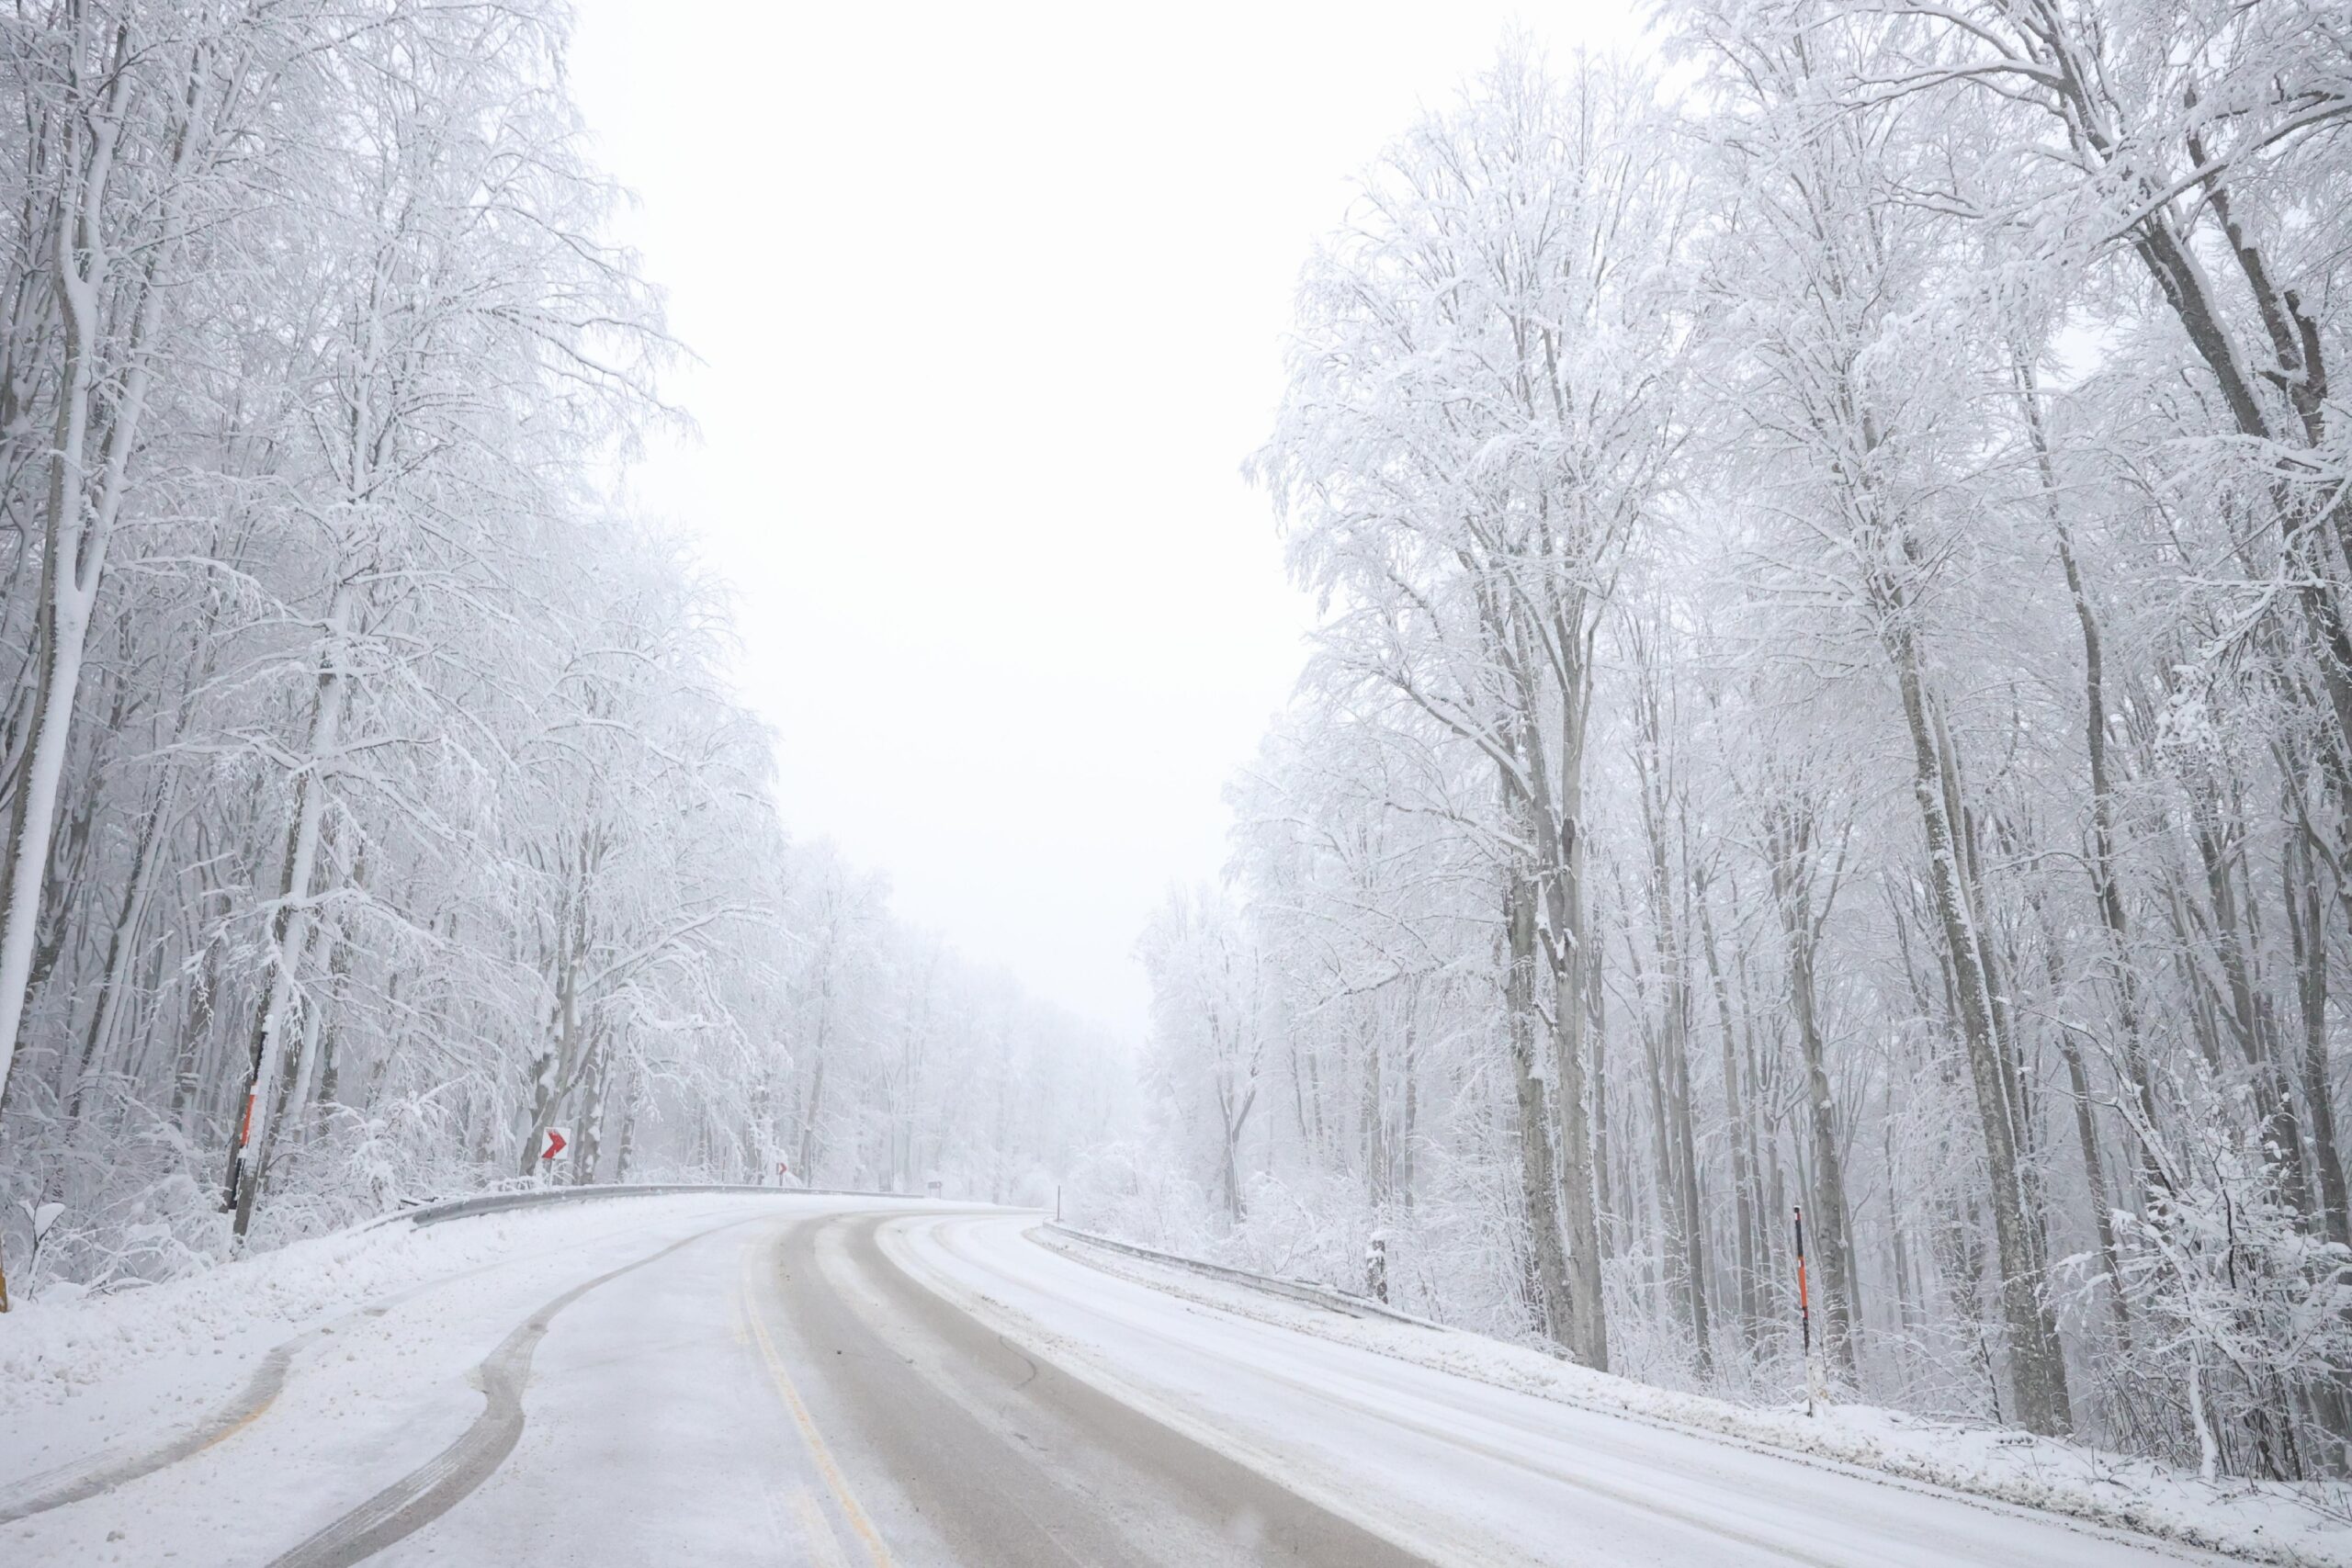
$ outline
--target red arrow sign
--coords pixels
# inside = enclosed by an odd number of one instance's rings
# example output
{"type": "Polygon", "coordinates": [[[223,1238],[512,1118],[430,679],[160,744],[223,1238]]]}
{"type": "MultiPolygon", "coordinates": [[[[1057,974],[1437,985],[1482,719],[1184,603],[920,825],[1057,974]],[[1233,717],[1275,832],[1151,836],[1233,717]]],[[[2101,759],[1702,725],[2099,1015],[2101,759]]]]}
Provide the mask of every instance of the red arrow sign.
{"type": "Polygon", "coordinates": [[[546,1131],[545,1145],[539,1157],[544,1160],[552,1160],[567,1145],[567,1140],[560,1130],[550,1128],[546,1131]]]}

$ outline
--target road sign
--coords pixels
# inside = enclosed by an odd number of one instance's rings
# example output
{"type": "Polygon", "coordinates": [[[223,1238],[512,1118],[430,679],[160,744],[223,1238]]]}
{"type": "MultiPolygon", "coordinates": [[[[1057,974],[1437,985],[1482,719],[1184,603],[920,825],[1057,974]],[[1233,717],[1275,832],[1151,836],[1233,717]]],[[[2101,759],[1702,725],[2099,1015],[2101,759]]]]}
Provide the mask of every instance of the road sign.
{"type": "Polygon", "coordinates": [[[568,1145],[568,1138],[562,1130],[548,1127],[544,1134],[543,1146],[538,1157],[542,1160],[551,1160],[568,1145]]]}

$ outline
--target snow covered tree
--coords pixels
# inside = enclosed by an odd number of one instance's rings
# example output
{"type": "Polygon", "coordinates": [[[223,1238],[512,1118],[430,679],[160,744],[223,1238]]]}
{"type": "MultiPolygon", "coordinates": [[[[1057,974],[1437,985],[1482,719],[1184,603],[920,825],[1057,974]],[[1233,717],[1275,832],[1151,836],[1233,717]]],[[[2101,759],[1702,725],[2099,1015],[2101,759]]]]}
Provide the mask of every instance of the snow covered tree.
{"type": "Polygon", "coordinates": [[[1595,638],[1621,560],[1666,486],[1679,437],[1674,361],[1687,330],[1660,278],[1679,242],[1679,185],[1641,151],[1645,82],[1592,68],[1557,85],[1528,56],[1512,51],[1452,111],[1426,119],[1369,178],[1351,228],[1309,267],[1290,397],[1259,468],[1289,519],[1296,573],[1334,606],[1315,679],[1367,705],[1407,704],[1491,764],[1497,800],[1487,819],[1505,944],[1504,1000],[1519,1104],[1521,1177],[1541,1322],[1586,1365],[1609,1364],[1596,1194],[1588,1021],[1591,976],[1584,792],[1595,638]]]}

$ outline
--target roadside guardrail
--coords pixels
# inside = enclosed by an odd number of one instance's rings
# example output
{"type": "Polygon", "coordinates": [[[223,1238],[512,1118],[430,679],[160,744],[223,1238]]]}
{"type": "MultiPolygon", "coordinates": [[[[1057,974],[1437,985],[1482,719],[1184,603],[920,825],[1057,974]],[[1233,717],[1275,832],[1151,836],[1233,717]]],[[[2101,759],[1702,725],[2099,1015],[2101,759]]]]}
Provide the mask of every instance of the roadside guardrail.
{"type": "Polygon", "coordinates": [[[1444,1330],[1444,1325],[1395,1309],[1378,1301],[1317,1281],[1260,1274],[1126,1242],[1050,1220],[1046,1227],[1080,1243],[1126,1254],[1147,1260],[1356,1315],[1371,1315],[1428,1328],[1444,1330]]]}
{"type": "Polygon", "coordinates": [[[372,1223],[382,1225],[404,1220],[422,1227],[466,1217],[542,1204],[623,1197],[707,1194],[852,1196],[935,1202],[921,1195],[857,1190],[773,1187],[744,1184],[646,1183],[608,1183],[487,1192],[459,1199],[439,1201],[409,1207],[372,1223]]]}

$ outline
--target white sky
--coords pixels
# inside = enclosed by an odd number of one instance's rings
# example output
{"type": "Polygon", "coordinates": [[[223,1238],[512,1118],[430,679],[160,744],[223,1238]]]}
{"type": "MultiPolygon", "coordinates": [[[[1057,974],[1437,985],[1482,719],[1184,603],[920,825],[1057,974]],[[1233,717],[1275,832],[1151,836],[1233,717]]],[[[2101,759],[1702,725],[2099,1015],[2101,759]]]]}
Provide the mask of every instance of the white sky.
{"type": "Polygon", "coordinates": [[[667,297],[672,329],[701,360],[672,381],[701,439],[653,454],[637,482],[647,508],[685,522],[736,593],[744,696],[777,730],[781,807],[796,836],[833,838],[854,861],[890,876],[898,910],[1074,1011],[1139,1032],[1147,993],[1132,944],[1169,883],[1215,875],[1225,860],[1223,784],[1247,761],[1297,673],[1310,604],[1288,588],[1268,505],[1237,471],[1270,424],[1295,279],[1311,243],[1341,216],[1353,173],[1491,55],[1517,17],[1557,56],[1633,33],[1623,6],[1464,3],[1131,6],[581,0],[574,85],[605,165],[640,197],[623,228],[667,297]]]}

